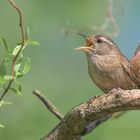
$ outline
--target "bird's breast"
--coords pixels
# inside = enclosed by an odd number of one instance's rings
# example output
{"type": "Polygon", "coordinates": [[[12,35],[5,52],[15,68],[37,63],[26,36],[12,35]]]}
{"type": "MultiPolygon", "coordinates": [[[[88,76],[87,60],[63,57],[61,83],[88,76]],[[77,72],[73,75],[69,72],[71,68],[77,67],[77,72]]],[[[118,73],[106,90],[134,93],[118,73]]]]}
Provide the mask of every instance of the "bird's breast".
{"type": "Polygon", "coordinates": [[[122,84],[125,87],[124,83],[126,75],[127,75],[124,71],[121,64],[119,58],[113,55],[107,56],[109,55],[102,56],[96,55],[92,57],[89,57],[88,60],[88,66],[89,74],[94,83],[105,92],[110,90],[114,88],[122,87],[123,89],[122,84]]]}

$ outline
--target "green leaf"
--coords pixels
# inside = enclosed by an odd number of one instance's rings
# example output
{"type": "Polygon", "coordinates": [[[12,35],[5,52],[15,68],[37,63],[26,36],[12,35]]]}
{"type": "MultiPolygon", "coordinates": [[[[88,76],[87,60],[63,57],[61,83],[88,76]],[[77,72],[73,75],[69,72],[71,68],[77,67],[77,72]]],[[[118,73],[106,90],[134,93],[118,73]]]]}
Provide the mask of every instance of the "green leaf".
{"type": "Polygon", "coordinates": [[[8,105],[12,104],[12,102],[2,101],[4,100],[0,101],[0,107],[3,105],[8,105]]]}
{"type": "Polygon", "coordinates": [[[22,47],[22,50],[20,53],[20,56],[18,57],[23,57],[22,52],[25,47],[26,47],[26,43],[23,47],[22,46],[22,44],[20,42],[15,48],[12,53],[13,56],[16,56],[20,49],[22,47]]]}
{"type": "Polygon", "coordinates": [[[6,58],[1,62],[0,67],[0,75],[4,75],[3,76],[7,74],[8,69],[8,65],[10,60],[9,58],[6,58]]]}
{"type": "Polygon", "coordinates": [[[31,62],[30,58],[24,57],[26,58],[22,58],[19,62],[21,63],[16,64],[15,67],[15,77],[18,78],[22,77],[24,75],[30,71],[31,67],[31,62]]]}
{"type": "Polygon", "coordinates": [[[23,76],[30,71],[31,67],[31,62],[30,58],[25,57],[21,57],[18,61],[19,63],[15,65],[15,69],[14,67],[15,73],[15,78],[19,78],[23,76]]]}
{"type": "Polygon", "coordinates": [[[10,88],[10,90],[16,94],[16,96],[22,96],[21,90],[20,92],[18,89],[14,88],[10,88]]]}
{"type": "Polygon", "coordinates": [[[30,45],[37,46],[41,44],[37,41],[32,40],[28,40],[27,43],[27,45],[30,45]]]}
{"type": "Polygon", "coordinates": [[[27,42],[26,40],[26,45],[30,45],[37,46],[39,45],[39,42],[32,40],[30,36],[30,31],[29,27],[27,27],[26,32],[26,38],[27,42]]]}
{"type": "Polygon", "coordinates": [[[6,127],[4,125],[0,124],[0,127],[2,128],[6,127]]]}
{"type": "Polygon", "coordinates": [[[18,96],[22,96],[22,92],[21,91],[17,89],[16,95],[18,96]]]}
{"type": "Polygon", "coordinates": [[[25,57],[22,56],[18,57],[18,61],[17,59],[18,63],[22,63],[24,59],[24,58],[25,57]]]}
{"type": "Polygon", "coordinates": [[[6,75],[2,78],[7,81],[8,81],[12,79],[12,76],[10,75],[6,75]]]}
{"type": "Polygon", "coordinates": [[[24,74],[20,72],[16,72],[15,75],[16,78],[20,78],[20,77],[24,76],[24,74]]]}
{"type": "Polygon", "coordinates": [[[15,72],[15,73],[19,72],[21,65],[21,63],[17,63],[19,64],[16,64],[14,68],[15,72]]]}
{"type": "Polygon", "coordinates": [[[21,47],[21,45],[17,45],[13,51],[12,55],[13,53],[13,56],[16,56],[19,51],[21,47]]]}
{"type": "Polygon", "coordinates": [[[6,83],[6,79],[5,81],[3,77],[5,76],[0,76],[0,84],[3,85],[6,83]]]}
{"type": "Polygon", "coordinates": [[[15,81],[16,85],[18,90],[21,92],[22,90],[22,86],[20,82],[16,80],[15,81]]]}
{"type": "Polygon", "coordinates": [[[7,53],[12,54],[12,49],[10,48],[8,43],[4,38],[0,38],[2,42],[4,48],[7,53]]]}
{"type": "Polygon", "coordinates": [[[25,61],[23,68],[22,73],[25,74],[29,72],[31,68],[31,59],[30,58],[26,58],[25,61]]]}
{"type": "Polygon", "coordinates": [[[22,89],[22,86],[20,82],[16,80],[14,81],[15,83],[15,87],[11,87],[10,90],[16,94],[18,96],[22,96],[22,91],[21,93],[22,89]]]}

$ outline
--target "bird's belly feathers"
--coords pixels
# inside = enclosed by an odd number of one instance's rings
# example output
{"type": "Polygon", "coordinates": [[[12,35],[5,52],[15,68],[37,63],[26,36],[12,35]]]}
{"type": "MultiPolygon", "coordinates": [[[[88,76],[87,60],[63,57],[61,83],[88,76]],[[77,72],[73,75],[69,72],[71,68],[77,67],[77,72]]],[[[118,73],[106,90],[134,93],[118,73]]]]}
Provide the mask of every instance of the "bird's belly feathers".
{"type": "Polygon", "coordinates": [[[88,63],[89,70],[89,74],[94,83],[101,89],[105,92],[107,92],[114,88],[120,88],[127,89],[131,88],[131,84],[134,84],[128,75],[124,70],[122,66],[118,60],[111,57],[97,57],[99,56],[92,58],[93,60],[88,63]],[[97,60],[98,58],[98,62],[97,60]],[[126,79],[127,77],[127,81],[126,79]]]}

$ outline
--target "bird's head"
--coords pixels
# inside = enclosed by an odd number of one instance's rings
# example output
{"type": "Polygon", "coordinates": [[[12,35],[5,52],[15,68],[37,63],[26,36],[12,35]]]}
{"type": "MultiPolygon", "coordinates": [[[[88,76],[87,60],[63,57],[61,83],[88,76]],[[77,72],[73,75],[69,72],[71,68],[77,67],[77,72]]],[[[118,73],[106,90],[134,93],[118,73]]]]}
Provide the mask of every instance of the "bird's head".
{"type": "Polygon", "coordinates": [[[113,50],[117,47],[114,46],[116,46],[112,40],[102,35],[89,35],[91,36],[84,37],[86,41],[86,45],[81,47],[76,48],[75,50],[80,51],[82,51],[86,53],[86,54],[93,55],[107,55],[113,50]]]}

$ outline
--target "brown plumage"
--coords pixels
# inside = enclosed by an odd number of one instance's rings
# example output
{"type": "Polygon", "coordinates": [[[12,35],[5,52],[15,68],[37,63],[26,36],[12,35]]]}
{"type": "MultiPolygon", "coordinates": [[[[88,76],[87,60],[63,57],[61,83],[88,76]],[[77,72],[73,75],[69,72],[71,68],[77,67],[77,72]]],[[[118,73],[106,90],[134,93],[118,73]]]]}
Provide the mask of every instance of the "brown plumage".
{"type": "Polygon", "coordinates": [[[135,89],[140,88],[140,82],[139,82],[137,77],[133,70],[133,66],[130,62],[122,53],[114,42],[110,39],[104,36],[100,35],[92,35],[85,38],[87,43],[86,46],[77,48],[76,50],[79,50],[85,52],[88,62],[88,68],[89,74],[93,82],[102,90],[106,93],[112,89],[114,88],[131,89],[135,89]]]}
{"type": "Polygon", "coordinates": [[[131,64],[133,65],[133,68],[130,69],[135,73],[139,80],[140,80],[140,42],[136,50],[134,55],[131,60],[131,64]]]}

